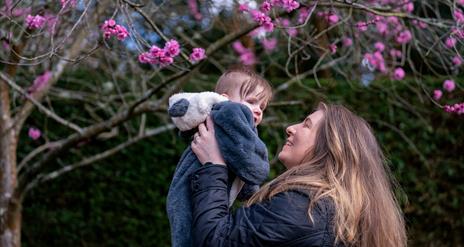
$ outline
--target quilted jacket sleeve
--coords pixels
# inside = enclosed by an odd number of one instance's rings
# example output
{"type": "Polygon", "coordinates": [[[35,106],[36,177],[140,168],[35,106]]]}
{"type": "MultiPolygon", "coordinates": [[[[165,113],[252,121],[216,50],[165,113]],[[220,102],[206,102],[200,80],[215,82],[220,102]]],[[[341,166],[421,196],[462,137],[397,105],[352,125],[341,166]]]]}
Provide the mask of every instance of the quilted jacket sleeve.
{"type": "Polygon", "coordinates": [[[192,231],[193,239],[193,246],[231,246],[285,246],[324,246],[327,238],[327,219],[325,212],[318,206],[313,212],[314,223],[309,222],[307,211],[309,203],[309,198],[301,193],[291,192],[280,193],[268,201],[247,207],[240,207],[233,213],[229,211],[228,205],[227,184],[228,174],[226,166],[207,164],[194,171],[191,178],[193,221],[192,231]]]}

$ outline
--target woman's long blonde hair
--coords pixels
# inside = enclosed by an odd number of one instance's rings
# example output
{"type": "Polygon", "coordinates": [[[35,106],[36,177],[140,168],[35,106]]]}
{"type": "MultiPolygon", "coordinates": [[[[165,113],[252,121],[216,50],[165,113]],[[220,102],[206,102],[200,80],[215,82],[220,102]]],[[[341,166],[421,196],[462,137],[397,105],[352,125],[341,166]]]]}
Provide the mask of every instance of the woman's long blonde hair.
{"type": "Polygon", "coordinates": [[[310,151],[301,165],[291,168],[260,189],[247,203],[248,205],[268,199],[277,194],[292,189],[304,189],[311,194],[311,202],[308,209],[309,217],[312,221],[311,210],[319,199],[327,197],[332,199],[335,207],[334,230],[336,234],[336,241],[340,241],[348,246],[371,247],[403,247],[407,245],[407,239],[403,215],[393,192],[393,179],[384,158],[383,154],[368,123],[342,106],[320,103],[318,109],[324,111],[324,116],[317,130],[315,145],[310,151]]]}

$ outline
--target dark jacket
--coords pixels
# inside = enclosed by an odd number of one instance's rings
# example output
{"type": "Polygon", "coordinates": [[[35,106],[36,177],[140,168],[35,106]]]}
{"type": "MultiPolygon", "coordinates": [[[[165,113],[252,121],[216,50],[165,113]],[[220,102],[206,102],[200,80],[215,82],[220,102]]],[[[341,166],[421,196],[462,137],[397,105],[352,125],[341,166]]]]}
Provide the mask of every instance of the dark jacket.
{"type": "Polygon", "coordinates": [[[288,247],[295,246],[334,246],[335,239],[332,222],[334,212],[333,205],[329,199],[321,199],[312,211],[313,223],[309,220],[307,211],[310,201],[308,194],[297,191],[289,191],[277,194],[268,201],[255,204],[249,207],[240,207],[233,213],[229,211],[227,193],[228,170],[226,166],[208,163],[194,172],[191,177],[193,220],[192,234],[193,238],[193,246],[199,247],[206,246],[220,247],[225,246],[283,246],[288,247]]]}

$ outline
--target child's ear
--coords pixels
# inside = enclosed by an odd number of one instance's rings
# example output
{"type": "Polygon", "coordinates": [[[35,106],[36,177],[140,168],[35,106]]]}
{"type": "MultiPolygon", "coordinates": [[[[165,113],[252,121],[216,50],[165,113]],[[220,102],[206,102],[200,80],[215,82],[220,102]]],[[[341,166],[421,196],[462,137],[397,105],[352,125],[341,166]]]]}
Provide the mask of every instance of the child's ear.
{"type": "Polygon", "coordinates": [[[221,96],[223,96],[227,98],[228,99],[230,99],[229,95],[225,93],[222,93],[221,96]]]}

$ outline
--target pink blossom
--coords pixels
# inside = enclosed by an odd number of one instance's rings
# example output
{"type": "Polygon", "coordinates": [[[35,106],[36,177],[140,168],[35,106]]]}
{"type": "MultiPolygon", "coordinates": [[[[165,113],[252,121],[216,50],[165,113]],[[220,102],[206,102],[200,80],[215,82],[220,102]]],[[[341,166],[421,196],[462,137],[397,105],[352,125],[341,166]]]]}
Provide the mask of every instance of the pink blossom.
{"type": "Polygon", "coordinates": [[[129,34],[127,30],[122,26],[117,24],[116,23],[113,19],[110,19],[105,21],[102,27],[102,29],[104,33],[104,38],[107,39],[111,37],[112,36],[116,36],[118,40],[124,40],[129,34]]]}
{"type": "Polygon", "coordinates": [[[449,48],[453,48],[456,44],[456,39],[452,37],[448,37],[445,42],[445,45],[449,48]]]}
{"type": "Polygon", "coordinates": [[[46,19],[42,16],[40,15],[31,16],[33,15],[28,15],[26,18],[26,22],[27,28],[32,30],[33,29],[39,29],[43,27],[45,23],[46,19]]]}
{"type": "Polygon", "coordinates": [[[396,42],[398,42],[400,44],[405,44],[409,42],[412,38],[412,35],[410,31],[408,30],[406,30],[398,34],[398,36],[396,38],[396,42]]]}
{"type": "Polygon", "coordinates": [[[376,22],[376,28],[379,33],[382,34],[382,35],[387,33],[388,28],[387,23],[386,23],[382,21],[378,21],[380,22],[376,22]]]}
{"type": "Polygon", "coordinates": [[[332,25],[336,24],[339,20],[339,19],[338,15],[334,14],[330,14],[327,16],[327,20],[330,25],[332,25]]]}
{"type": "Polygon", "coordinates": [[[244,47],[240,41],[235,41],[232,45],[233,49],[240,55],[240,59],[243,64],[246,65],[251,65],[256,63],[256,61],[254,53],[250,50],[248,48],[244,47]]]}
{"type": "Polygon", "coordinates": [[[417,25],[420,29],[424,29],[428,27],[428,24],[422,21],[414,20],[412,22],[416,27],[417,25]]]}
{"type": "Polygon", "coordinates": [[[464,23],[464,13],[458,8],[457,7],[454,11],[453,16],[454,14],[454,18],[458,24],[460,24],[464,23]]]}
{"type": "Polygon", "coordinates": [[[7,41],[3,40],[2,42],[2,46],[5,51],[9,49],[10,49],[9,43],[7,41]]]}
{"type": "Polygon", "coordinates": [[[139,54],[138,59],[140,63],[144,63],[145,64],[149,63],[151,64],[156,63],[153,60],[153,58],[150,53],[146,52],[139,54]]]}
{"type": "Polygon", "coordinates": [[[272,51],[276,48],[277,44],[277,40],[276,38],[273,38],[269,39],[263,39],[261,42],[265,50],[268,52],[272,51]]]}
{"type": "Polygon", "coordinates": [[[290,20],[286,18],[282,18],[284,19],[280,19],[276,20],[281,23],[280,24],[284,27],[288,27],[290,24],[290,20]]]}
{"type": "Polygon", "coordinates": [[[299,10],[298,21],[296,21],[300,24],[304,23],[308,17],[310,13],[308,8],[304,7],[303,7],[299,10]]]}
{"type": "Polygon", "coordinates": [[[352,45],[353,44],[353,40],[350,38],[344,38],[342,42],[343,44],[343,46],[348,47],[352,45]]]}
{"type": "Polygon", "coordinates": [[[388,17],[387,18],[387,22],[393,25],[398,25],[400,24],[399,21],[398,17],[394,16],[390,16],[388,17]]]}
{"type": "Polygon", "coordinates": [[[413,12],[414,8],[414,4],[410,2],[407,2],[403,7],[404,10],[408,13],[409,13],[413,12]]]}
{"type": "Polygon", "coordinates": [[[13,6],[13,1],[11,0],[5,0],[4,3],[4,7],[3,5],[0,9],[0,16],[5,15],[3,16],[10,17],[16,17],[23,16],[30,13],[31,12],[31,8],[29,7],[25,8],[21,8],[17,6],[14,9],[13,6]]]}
{"type": "Polygon", "coordinates": [[[233,49],[238,53],[240,54],[244,53],[248,51],[248,49],[244,47],[242,43],[239,41],[235,41],[232,45],[233,49]]]}
{"type": "Polygon", "coordinates": [[[361,32],[367,31],[367,25],[368,25],[367,23],[363,21],[359,21],[358,23],[357,21],[356,28],[361,32]]]}
{"type": "Polygon", "coordinates": [[[41,131],[39,129],[32,127],[28,129],[28,135],[31,139],[36,140],[41,137],[41,131]]]}
{"type": "Polygon", "coordinates": [[[167,42],[166,43],[164,49],[166,56],[173,57],[177,56],[180,52],[180,47],[179,43],[175,40],[172,39],[167,42]]]}
{"type": "Polygon", "coordinates": [[[274,25],[272,22],[272,19],[264,13],[257,10],[251,10],[250,13],[253,19],[257,22],[262,26],[263,26],[266,31],[271,32],[273,31],[274,25]]]}
{"type": "Polygon", "coordinates": [[[293,0],[281,0],[281,3],[283,6],[287,11],[287,12],[291,12],[296,9],[299,8],[300,4],[297,1],[293,0]]]}
{"type": "Polygon", "coordinates": [[[455,89],[455,82],[452,80],[445,80],[443,84],[443,87],[446,91],[451,92],[455,89]]]}
{"type": "Polygon", "coordinates": [[[260,9],[261,11],[265,13],[269,12],[271,10],[272,6],[272,5],[269,1],[265,1],[261,4],[260,9]]]}
{"type": "Polygon", "coordinates": [[[287,28],[286,30],[289,36],[292,37],[296,37],[298,34],[298,30],[295,28],[287,28]]]}
{"type": "Polygon", "coordinates": [[[256,63],[256,59],[254,53],[250,51],[247,52],[242,54],[241,53],[240,58],[241,62],[245,65],[252,65],[256,63]]]}
{"type": "Polygon", "coordinates": [[[370,53],[366,53],[364,56],[365,59],[376,69],[383,73],[386,73],[387,71],[384,58],[381,52],[377,51],[372,54],[370,53]]]}
{"type": "Polygon", "coordinates": [[[243,12],[247,12],[249,9],[248,5],[246,4],[240,4],[239,7],[239,11],[243,12]]]}
{"type": "Polygon", "coordinates": [[[428,27],[428,24],[422,21],[420,21],[418,22],[419,28],[424,29],[428,27]]]}
{"type": "Polygon", "coordinates": [[[374,46],[376,49],[377,50],[381,52],[384,51],[385,47],[385,46],[382,42],[378,41],[380,42],[376,42],[374,45],[374,46]]]}
{"type": "Polygon", "coordinates": [[[452,61],[455,66],[460,66],[462,63],[462,58],[458,55],[457,55],[453,57],[452,61]]]}
{"type": "Polygon", "coordinates": [[[400,67],[399,67],[394,70],[393,79],[396,80],[402,80],[405,76],[405,71],[400,67]]]}
{"type": "Polygon", "coordinates": [[[193,52],[191,53],[189,57],[190,61],[195,62],[201,61],[202,60],[206,58],[205,51],[203,48],[193,48],[193,52]]]}
{"type": "Polygon", "coordinates": [[[188,6],[191,13],[197,21],[202,19],[202,16],[198,9],[197,1],[195,0],[188,0],[188,6]]]}
{"type": "Polygon", "coordinates": [[[453,28],[451,33],[452,35],[456,35],[458,38],[463,39],[464,39],[464,31],[461,29],[454,27],[456,28],[453,28]]]}
{"type": "Polygon", "coordinates": [[[46,86],[49,81],[52,77],[52,75],[51,71],[46,71],[41,75],[37,76],[33,83],[27,90],[28,94],[32,94],[40,90],[45,86],[46,86]]]}
{"type": "Polygon", "coordinates": [[[162,56],[157,59],[159,59],[159,63],[161,66],[162,67],[172,64],[174,60],[174,58],[169,56],[162,56]]]}
{"type": "Polygon", "coordinates": [[[464,0],[457,0],[456,2],[457,4],[464,5],[464,0]]]}
{"type": "Polygon", "coordinates": [[[266,22],[270,22],[271,20],[271,18],[264,13],[260,11],[256,10],[251,10],[250,13],[253,19],[261,25],[262,25],[266,22]]]}
{"type": "Polygon", "coordinates": [[[390,56],[395,57],[393,58],[398,58],[402,56],[402,52],[399,50],[395,49],[391,49],[390,52],[390,56]]]}
{"type": "Polygon", "coordinates": [[[335,54],[337,52],[337,48],[336,44],[331,44],[329,45],[329,49],[331,53],[331,54],[335,54]]]}
{"type": "Polygon", "coordinates": [[[163,49],[162,49],[155,45],[153,45],[150,49],[149,51],[152,56],[155,57],[162,57],[166,55],[165,52],[167,52],[163,49]]]}
{"type": "Polygon", "coordinates": [[[270,20],[269,22],[265,22],[263,25],[264,30],[268,32],[272,32],[274,29],[274,25],[270,20]]]}
{"type": "Polygon", "coordinates": [[[65,8],[69,6],[70,7],[74,8],[76,6],[77,2],[77,0],[60,0],[62,7],[63,8],[65,8]]]}
{"type": "Polygon", "coordinates": [[[442,97],[443,93],[441,90],[437,89],[433,91],[433,96],[434,100],[438,101],[441,97],[442,97]]]}
{"type": "Polygon", "coordinates": [[[464,102],[460,102],[462,103],[457,103],[453,105],[446,105],[444,106],[444,110],[449,113],[455,113],[459,115],[464,114],[464,102]]]}
{"type": "Polygon", "coordinates": [[[180,50],[178,42],[174,40],[169,40],[171,41],[168,41],[163,49],[159,48],[158,46],[154,45],[150,48],[149,52],[146,52],[139,54],[138,59],[140,63],[146,63],[156,65],[160,65],[158,66],[164,67],[173,63],[174,61],[174,56],[177,56],[179,54],[180,50]]]}

